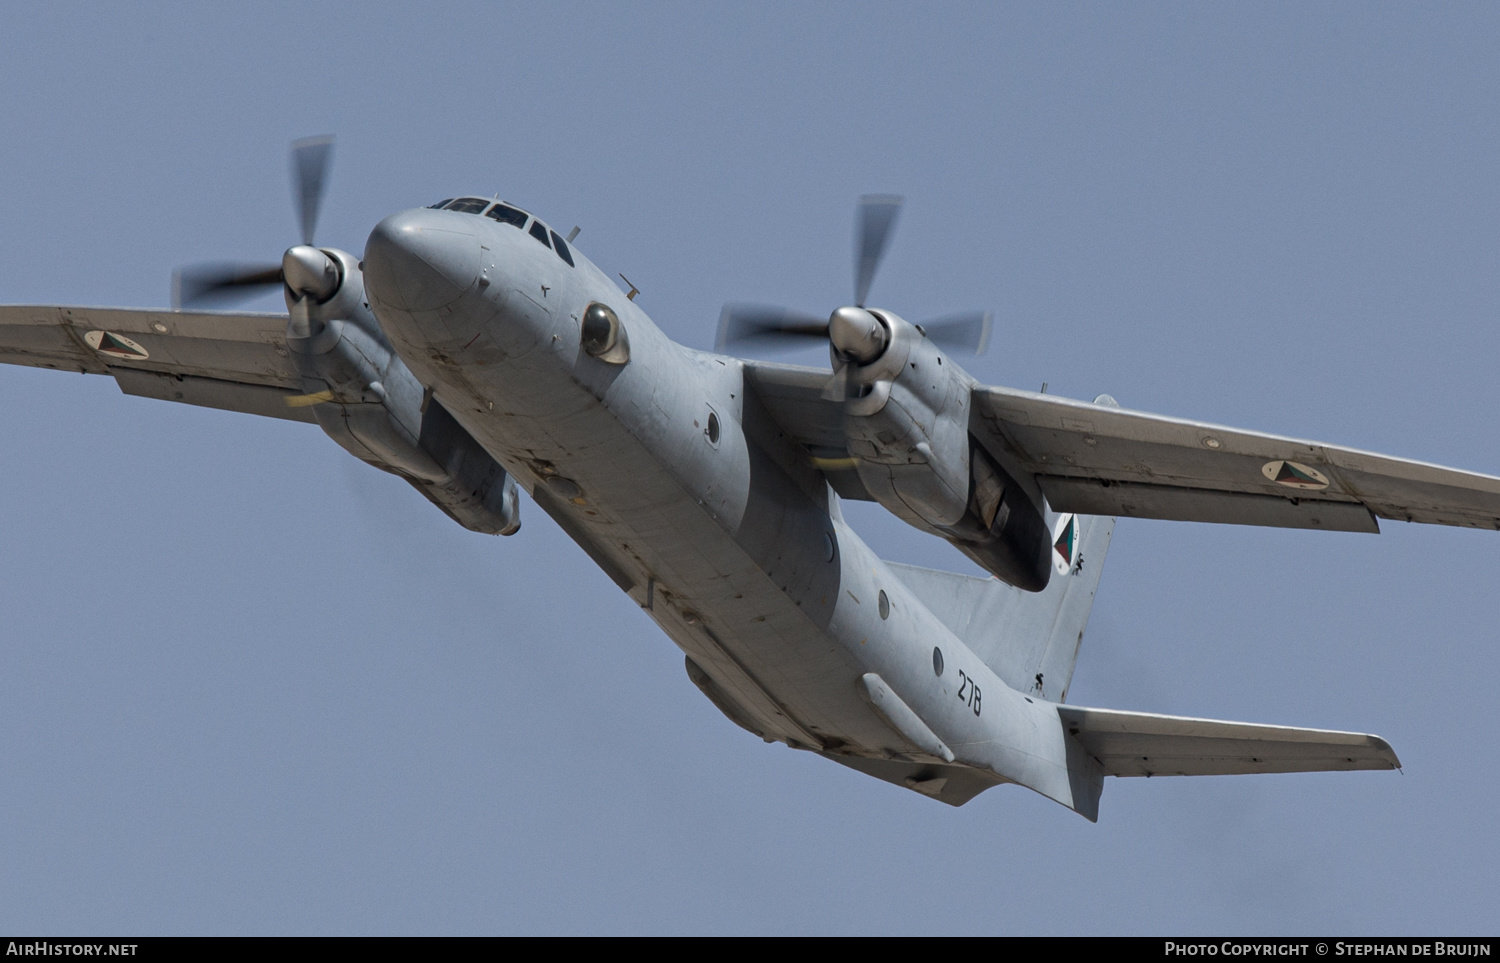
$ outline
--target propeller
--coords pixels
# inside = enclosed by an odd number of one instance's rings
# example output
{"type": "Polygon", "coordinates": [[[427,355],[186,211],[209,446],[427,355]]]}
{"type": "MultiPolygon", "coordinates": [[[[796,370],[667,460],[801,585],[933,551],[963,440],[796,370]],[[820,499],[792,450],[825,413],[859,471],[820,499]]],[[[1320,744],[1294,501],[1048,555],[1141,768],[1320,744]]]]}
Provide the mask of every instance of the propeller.
{"type": "Polygon", "coordinates": [[[175,310],[191,307],[205,307],[235,302],[260,294],[267,287],[284,285],[299,295],[323,301],[337,291],[340,281],[338,268],[331,258],[313,246],[316,223],[323,199],[334,139],[330,134],[298,140],[292,144],[290,158],[294,199],[302,243],[286,250],[280,264],[229,262],[206,262],[179,268],[173,275],[172,303],[175,310]]]}
{"type": "Polygon", "coordinates": [[[327,172],[330,164],[334,139],[331,134],[301,139],[294,142],[291,148],[291,163],[294,185],[294,195],[298,205],[300,233],[303,245],[312,247],[317,219],[324,193],[327,172]]]}
{"type": "Polygon", "coordinates": [[[857,221],[855,267],[855,305],[862,308],[866,305],[867,296],[903,203],[903,198],[892,195],[864,195],[859,202],[857,221]]]}
{"type": "Polygon", "coordinates": [[[731,344],[757,343],[769,346],[788,346],[804,344],[807,338],[827,338],[830,321],[819,316],[780,307],[749,304],[726,304],[721,314],[716,350],[723,351],[731,344]]]}
{"type": "MultiPolygon", "coordinates": [[[[894,195],[864,195],[859,201],[856,221],[854,263],[854,307],[839,308],[829,319],[783,307],[735,303],[727,304],[721,314],[717,340],[718,351],[744,344],[781,347],[804,344],[809,339],[830,340],[840,361],[824,396],[841,399],[847,391],[849,362],[868,363],[880,355],[888,335],[884,325],[863,307],[891,237],[904,200],[894,195]]],[[[978,355],[986,349],[991,320],[988,312],[968,312],[943,317],[917,326],[925,336],[948,349],[978,355]]]]}
{"type": "Polygon", "coordinates": [[[987,311],[970,311],[948,315],[917,325],[918,329],[931,340],[940,345],[961,350],[974,355],[982,355],[987,349],[993,315],[987,311]]]}

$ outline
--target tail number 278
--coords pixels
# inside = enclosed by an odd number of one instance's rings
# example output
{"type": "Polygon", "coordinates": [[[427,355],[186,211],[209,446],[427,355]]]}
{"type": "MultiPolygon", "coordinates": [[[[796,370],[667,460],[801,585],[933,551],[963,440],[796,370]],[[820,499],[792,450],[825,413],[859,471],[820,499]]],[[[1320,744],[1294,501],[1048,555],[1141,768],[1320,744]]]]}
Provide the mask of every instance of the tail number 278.
{"type": "Polygon", "coordinates": [[[981,715],[981,704],[982,692],[973,679],[960,669],[959,673],[961,684],[956,697],[967,704],[976,716],[981,715]]]}

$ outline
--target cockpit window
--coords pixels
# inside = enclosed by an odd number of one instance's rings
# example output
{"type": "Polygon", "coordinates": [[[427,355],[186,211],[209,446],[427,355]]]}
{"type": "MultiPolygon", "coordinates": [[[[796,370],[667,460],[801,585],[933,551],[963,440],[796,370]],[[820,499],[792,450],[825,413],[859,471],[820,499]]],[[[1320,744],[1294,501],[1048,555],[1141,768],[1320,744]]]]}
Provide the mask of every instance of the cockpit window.
{"type": "Polygon", "coordinates": [[[450,203],[453,199],[444,199],[444,200],[429,206],[429,209],[442,209],[446,205],[450,203]]]}
{"type": "Polygon", "coordinates": [[[562,259],[571,266],[575,266],[574,262],[568,247],[564,240],[554,230],[550,234],[555,250],[562,259]]]}
{"type": "Polygon", "coordinates": [[[516,209],[503,204],[498,204],[484,215],[499,222],[509,224],[519,229],[524,227],[528,216],[525,212],[516,209]]]}
{"type": "Polygon", "coordinates": [[[457,199],[449,202],[445,205],[445,209],[457,212],[479,214],[489,206],[491,202],[480,198],[467,197],[457,199]]]}
{"type": "Polygon", "coordinates": [[[539,221],[534,220],[529,232],[531,236],[536,239],[545,246],[550,246],[548,239],[548,229],[539,221]]]}

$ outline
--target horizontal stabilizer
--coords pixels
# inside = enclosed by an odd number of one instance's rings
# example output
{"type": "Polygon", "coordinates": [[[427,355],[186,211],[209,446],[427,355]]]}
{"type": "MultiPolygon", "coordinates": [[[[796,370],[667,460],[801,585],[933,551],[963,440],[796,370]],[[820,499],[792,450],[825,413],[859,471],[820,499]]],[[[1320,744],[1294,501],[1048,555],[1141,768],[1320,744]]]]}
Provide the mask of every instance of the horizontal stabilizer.
{"type": "Polygon", "coordinates": [[[1127,776],[1211,775],[1322,771],[1387,770],[1400,767],[1399,759],[1386,741],[1374,735],[1346,732],[1244,723],[1059,705],[1057,709],[1067,731],[1101,764],[1106,775],[1127,776]]]}

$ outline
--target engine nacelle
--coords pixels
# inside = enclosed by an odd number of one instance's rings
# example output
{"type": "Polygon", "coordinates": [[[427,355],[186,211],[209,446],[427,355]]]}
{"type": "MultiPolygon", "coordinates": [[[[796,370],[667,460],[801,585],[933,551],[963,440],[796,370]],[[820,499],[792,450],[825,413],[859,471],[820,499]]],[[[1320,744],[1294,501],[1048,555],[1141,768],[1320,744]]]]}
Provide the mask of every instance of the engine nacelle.
{"type": "Polygon", "coordinates": [[[946,532],[947,539],[982,567],[1008,583],[1029,591],[1040,591],[1046,587],[1052,573],[1052,538],[1044,511],[1022,485],[992,458],[977,442],[970,439],[972,490],[969,504],[963,518],[946,532]]]}
{"type": "Polygon", "coordinates": [[[511,534],[519,529],[519,498],[514,480],[436,400],[432,399],[390,345],[366,302],[359,262],[349,254],[333,249],[321,249],[338,277],[337,289],[321,301],[290,289],[285,290],[290,317],[286,341],[302,372],[305,393],[301,400],[313,406],[314,417],[326,433],[357,458],[407,480],[439,508],[468,529],[490,534],[511,534]]]}
{"type": "Polygon", "coordinates": [[[869,311],[886,329],[884,350],[868,364],[850,362],[849,379],[853,390],[844,407],[848,449],[867,492],[886,509],[918,528],[945,538],[988,571],[1019,588],[1040,592],[1052,573],[1050,532],[1040,500],[975,442],[970,433],[970,400],[975,381],[912,325],[887,311],[869,311]]]}
{"type": "Polygon", "coordinates": [[[941,352],[912,326],[887,312],[869,312],[887,328],[885,350],[871,362],[851,369],[849,377],[854,390],[845,404],[845,426],[850,454],[857,459],[857,470],[869,493],[891,511],[917,527],[940,528],[959,523],[969,502],[968,408],[971,380],[958,368],[946,363],[941,352]]]}

